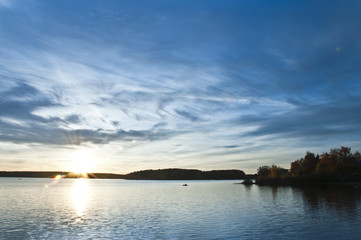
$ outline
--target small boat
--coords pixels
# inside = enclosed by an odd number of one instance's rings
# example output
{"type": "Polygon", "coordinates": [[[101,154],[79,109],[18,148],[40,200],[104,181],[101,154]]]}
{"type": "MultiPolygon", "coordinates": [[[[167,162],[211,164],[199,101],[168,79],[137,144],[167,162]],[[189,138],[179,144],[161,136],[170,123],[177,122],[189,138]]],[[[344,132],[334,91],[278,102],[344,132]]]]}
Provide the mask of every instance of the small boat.
{"type": "Polygon", "coordinates": [[[189,186],[187,184],[183,184],[182,186],[189,186]]]}

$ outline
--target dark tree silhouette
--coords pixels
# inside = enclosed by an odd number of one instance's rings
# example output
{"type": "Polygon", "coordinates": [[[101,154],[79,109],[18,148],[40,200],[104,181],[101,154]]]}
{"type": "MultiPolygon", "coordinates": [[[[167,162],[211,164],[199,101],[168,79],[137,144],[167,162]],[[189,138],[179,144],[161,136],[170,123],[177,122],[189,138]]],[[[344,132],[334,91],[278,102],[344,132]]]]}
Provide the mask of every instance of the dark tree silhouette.
{"type": "Polygon", "coordinates": [[[262,184],[307,184],[321,182],[329,182],[361,181],[361,156],[359,152],[352,153],[350,148],[341,146],[343,147],[332,149],[328,153],[324,153],[320,156],[310,152],[306,152],[305,156],[291,163],[290,170],[283,169],[275,165],[269,166],[263,166],[258,169],[257,183],[262,184]]]}
{"type": "Polygon", "coordinates": [[[157,170],[146,170],[134,172],[125,175],[126,179],[152,180],[203,180],[210,179],[208,180],[215,179],[213,180],[220,179],[245,179],[245,173],[240,170],[221,170],[203,171],[192,169],[159,169],[157,170]]]}

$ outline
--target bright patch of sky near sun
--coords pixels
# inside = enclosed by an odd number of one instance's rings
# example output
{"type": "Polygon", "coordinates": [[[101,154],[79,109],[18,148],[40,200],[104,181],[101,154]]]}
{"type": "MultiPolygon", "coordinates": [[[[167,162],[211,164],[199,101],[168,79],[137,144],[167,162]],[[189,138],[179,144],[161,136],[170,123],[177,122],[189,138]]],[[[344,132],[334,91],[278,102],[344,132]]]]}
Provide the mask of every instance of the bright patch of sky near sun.
{"type": "Polygon", "coordinates": [[[93,164],[93,171],[124,173],[140,169],[178,167],[208,169],[235,168],[253,172],[261,165],[274,164],[288,167],[290,162],[302,156],[308,150],[321,153],[344,144],[360,151],[361,108],[360,53],[361,4],[357,1],[196,1],[56,1],[15,1],[0,0],[0,159],[0,170],[73,170],[77,158],[93,164]],[[89,157],[76,157],[80,152],[89,157]]]}

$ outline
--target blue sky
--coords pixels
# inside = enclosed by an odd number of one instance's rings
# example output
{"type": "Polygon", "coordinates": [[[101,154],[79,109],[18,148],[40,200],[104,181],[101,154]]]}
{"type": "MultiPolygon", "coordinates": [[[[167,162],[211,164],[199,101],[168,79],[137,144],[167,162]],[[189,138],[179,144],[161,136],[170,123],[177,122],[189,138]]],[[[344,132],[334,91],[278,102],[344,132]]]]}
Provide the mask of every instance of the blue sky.
{"type": "Polygon", "coordinates": [[[306,151],[321,153],[342,145],[351,147],[354,152],[361,149],[361,1],[264,1],[258,0],[222,1],[38,1],[0,0],[0,170],[71,170],[77,160],[94,172],[126,173],[134,170],[177,167],[205,169],[241,169],[249,173],[255,172],[259,166],[275,164],[288,168],[290,162],[303,156],[306,151]]]}

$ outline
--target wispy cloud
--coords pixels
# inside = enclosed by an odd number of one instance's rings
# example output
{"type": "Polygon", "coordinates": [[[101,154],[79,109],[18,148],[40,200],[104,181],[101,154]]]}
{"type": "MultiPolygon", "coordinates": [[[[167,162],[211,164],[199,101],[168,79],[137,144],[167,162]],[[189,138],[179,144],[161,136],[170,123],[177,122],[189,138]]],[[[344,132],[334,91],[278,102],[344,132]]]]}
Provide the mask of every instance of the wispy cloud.
{"type": "Polygon", "coordinates": [[[11,7],[12,1],[10,0],[0,0],[0,7],[3,6],[7,7],[11,7]]]}
{"type": "MultiPolygon", "coordinates": [[[[121,172],[120,167],[132,170],[146,167],[188,167],[221,168],[225,166],[241,168],[256,169],[261,161],[285,164],[286,159],[303,153],[308,145],[316,149],[335,147],[346,142],[359,148],[360,122],[360,73],[361,49],[359,45],[361,21],[359,14],[361,7],[359,2],[323,1],[282,2],[254,1],[245,2],[223,1],[201,1],[196,3],[160,1],[148,1],[144,3],[109,1],[107,5],[92,1],[65,1],[57,2],[31,1],[20,4],[12,1],[0,0],[0,136],[0,141],[10,146],[36,144],[39,154],[30,154],[34,159],[50,148],[64,157],[62,148],[68,147],[93,149],[108,156],[109,170],[121,172]]],[[[14,149],[13,166],[31,166],[32,160],[19,149],[14,149]]],[[[58,166],[50,157],[44,157],[43,166],[58,166]]],[[[11,168],[11,156],[2,149],[0,155],[6,155],[6,168],[11,168]]]]}

